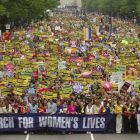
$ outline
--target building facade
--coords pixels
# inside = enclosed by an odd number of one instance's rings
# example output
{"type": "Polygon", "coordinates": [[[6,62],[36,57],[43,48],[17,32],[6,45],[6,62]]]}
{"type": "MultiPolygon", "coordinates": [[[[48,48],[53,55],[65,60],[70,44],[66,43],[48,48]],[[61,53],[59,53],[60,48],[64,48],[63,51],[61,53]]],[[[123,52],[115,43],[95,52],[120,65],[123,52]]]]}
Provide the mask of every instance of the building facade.
{"type": "Polygon", "coordinates": [[[81,0],[60,0],[61,5],[62,7],[69,6],[76,6],[81,7],[82,5],[81,0]]]}

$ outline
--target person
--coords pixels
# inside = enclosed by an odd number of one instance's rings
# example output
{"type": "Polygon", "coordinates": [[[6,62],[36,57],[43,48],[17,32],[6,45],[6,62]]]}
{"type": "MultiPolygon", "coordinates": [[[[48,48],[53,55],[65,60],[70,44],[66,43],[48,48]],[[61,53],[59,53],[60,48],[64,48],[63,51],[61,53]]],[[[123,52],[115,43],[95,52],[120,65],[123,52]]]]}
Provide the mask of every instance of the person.
{"type": "Polygon", "coordinates": [[[102,101],[102,104],[99,112],[102,114],[109,114],[111,112],[110,105],[107,100],[103,100],[105,101],[102,101]]]}
{"type": "MultiPolygon", "coordinates": [[[[94,113],[94,108],[92,102],[92,100],[89,100],[88,103],[85,108],[85,114],[88,115],[93,115],[94,113]]],[[[91,134],[91,131],[87,131],[87,134],[91,134]]]]}
{"type": "Polygon", "coordinates": [[[91,101],[89,101],[89,102],[85,109],[85,113],[86,115],[90,115],[94,114],[94,106],[93,106],[91,101]]]}
{"type": "Polygon", "coordinates": [[[130,119],[130,125],[131,133],[137,133],[137,117],[136,116],[137,110],[136,106],[135,101],[131,101],[130,105],[129,105],[130,119]]]}
{"type": "Polygon", "coordinates": [[[1,114],[5,113],[4,109],[5,111],[5,106],[4,108],[5,104],[4,101],[1,101],[0,104],[0,114],[1,114]]]}
{"type": "Polygon", "coordinates": [[[50,115],[52,115],[56,113],[57,111],[57,105],[51,98],[46,105],[46,113],[50,115]]]}
{"type": "Polygon", "coordinates": [[[12,113],[12,108],[11,104],[10,104],[7,102],[3,102],[2,104],[2,108],[1,108],[3,113],[5,114],[6,113],[12,113]]]}
{"type": "Polygon", "coordinates": [[[67,107],[68,109],[67,101],[64,101],[62,105],[62,112],[63,114],[67,114],[67,107]]]}
{"type": "Polygon", "coordinates": [[[62,104],[60,100],[58,100],[57,103],[57,109],[56,114],[60,114],[63,113],[63,109],[62,111],[63,107],[62,104]]]}
{"type": "Polygon", "coordinates": [[[75,106],[76,104],[76,112],[77,114],[81,114],[82,112],[82,107],[80,101],[76,101],[75,106]]]}
{"type": "Polygon", "coordinates": [[[130,116],[129,107],[130,101],[129,100],[124,104],[123,109],[123,125],[124,133],[130,133],[130,116]]]}
{"type": "Polygon", "coordinates": [[[79,114],[84,114],[85,113],[84,110],[85,103],[81,100],[78,102],[77,101],[76,112],[79,114]]]}
{"type": "Polygon", "coordinates": [[[26,113],[30,113],[30,109],[27,103],[27,101],[24,101],[24,103],[23,101],[19,107],[20,109],[20,113],[22,114],[26,113]]]}
{"type": "Polygon", "coordinates": [[[29,109],[30,107],[30,113],[37,113],[38,106],[36,101],[34,99],[31,104],[30,102],[29,109]]]}
{"type": "Polygon", "coordinates": [[[47,110],[45,110],[42,103],[39,103],[38,108],[38,113],[43,113],[47,110]]]}
{"type": "Polygon", "coordinates": [[[138,130],[139,135],[140,133],[140,101],[139,104],[137,115],[137,120],[138,130]]]}
{"type": "Polygon", "coordinates": [[[94,106],[93,104],[94,114],[99,114],[100,112],[101,107],[100,100],[96,100],[94,106]]]}
{"type": "Polygon", "coordinates": [[[71,100],[67,108],[67,113],[70,114],[76,114],[76,105],[73,103],[75,102],[71,100]]]}
{"type": "Polygon", "coordinates": [[[114,112],[116,115],[116,133],[120,134],[122,131],[122,115],[123,107],[120,100],[118,100],[116,105],[114,107],[114,112]]]}
{"type": "Polygon", "coordinates": [[[15,103],[12,108],[12,113],[18,113],[19,111],[18,103],[15,103]]]}

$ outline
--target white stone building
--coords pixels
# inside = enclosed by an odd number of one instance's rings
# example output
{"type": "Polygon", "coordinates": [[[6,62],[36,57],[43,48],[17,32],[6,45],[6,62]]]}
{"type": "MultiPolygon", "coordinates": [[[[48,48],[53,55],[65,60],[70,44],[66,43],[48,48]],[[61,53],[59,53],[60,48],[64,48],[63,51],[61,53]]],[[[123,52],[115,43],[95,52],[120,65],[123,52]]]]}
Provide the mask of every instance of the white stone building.
{"type": "Polygon", "coordinates": [[[69,6],[76,6],[81,7],[82,5],[81,0],[60,0],[61,5],[62,7],[69,6]]]}

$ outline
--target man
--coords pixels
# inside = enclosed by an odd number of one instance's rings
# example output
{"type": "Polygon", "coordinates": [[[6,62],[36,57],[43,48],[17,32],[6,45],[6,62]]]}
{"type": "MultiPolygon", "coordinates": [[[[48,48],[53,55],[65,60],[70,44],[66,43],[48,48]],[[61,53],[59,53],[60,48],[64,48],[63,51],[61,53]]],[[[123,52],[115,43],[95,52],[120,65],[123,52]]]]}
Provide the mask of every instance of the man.
{"type": "Polygon", "coordinates": [[[46,113],[52,115],[56,113],[57,109],[57,104],[50,99],[51,100],[47,103],[46,108],[46,113]]]}

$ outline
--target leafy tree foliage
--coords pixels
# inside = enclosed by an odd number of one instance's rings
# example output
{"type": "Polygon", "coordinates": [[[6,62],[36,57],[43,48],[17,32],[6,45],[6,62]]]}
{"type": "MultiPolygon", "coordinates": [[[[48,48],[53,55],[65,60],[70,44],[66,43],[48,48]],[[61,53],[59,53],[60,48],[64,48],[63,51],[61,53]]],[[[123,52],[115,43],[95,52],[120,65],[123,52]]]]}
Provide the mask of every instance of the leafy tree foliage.
{"type": "Polygon", "coordinates": [[[59,4],[59,0],[0,0],[0,15],[2,19],[2,15],[5,18],[7,18],[13,21],[17,21],[27,19],[33,19],[37,17],[39,17],[39,16],[44,14],[44,11],[48,10],[46,9],[51,9],[57,7],[59,4]]]}
{"type": "Polygon", "coordinates": [[[4,6],[0,4],[0,16],[6,14],[6,10],[4,6]]]}
{"type": "Polygon", "coordinates": [[[82,0],[83,9],[84,8],[91,9],[95,11],[100,11],[98,12],[109,14],[115,16],[119,16],[123,17],[132,18],[135,16],[138,18],[140,18],[140,0],[82,0]]]}

